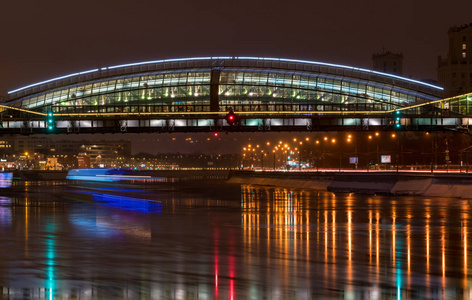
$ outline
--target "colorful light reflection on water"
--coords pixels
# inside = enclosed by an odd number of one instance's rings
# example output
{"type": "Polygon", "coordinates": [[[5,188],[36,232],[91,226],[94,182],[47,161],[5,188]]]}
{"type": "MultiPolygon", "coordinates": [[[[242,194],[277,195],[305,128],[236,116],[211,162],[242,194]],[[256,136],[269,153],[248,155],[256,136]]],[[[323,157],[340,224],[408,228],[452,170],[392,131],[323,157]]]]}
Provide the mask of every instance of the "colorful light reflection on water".
{"type": "Polygon", "coordinates": [[[472,289],[469,277],[470,206],[467,200],[458,199],[354,195],[267,187],[242,186],[236,189],[220,184],[213,194],[205,187],[196,188],[193,193],[161,192],[155,195],[160,200],[92,192],[81,194],[90,196],[93,201],[80,201],[56,196],[65,191],[63,187],[37,187],[32,191],[9,197],[2,197],[0,203],[0,240],[3,247],[0,259],[0,284],[3,298],[19,299],[28,298],[59,299],[75,298],[182,299],[278,299],[344,298],[397,299],[420,298],[470,298],[472,289]],[[151,208],[159,202],[159,211],[151,208]]]}

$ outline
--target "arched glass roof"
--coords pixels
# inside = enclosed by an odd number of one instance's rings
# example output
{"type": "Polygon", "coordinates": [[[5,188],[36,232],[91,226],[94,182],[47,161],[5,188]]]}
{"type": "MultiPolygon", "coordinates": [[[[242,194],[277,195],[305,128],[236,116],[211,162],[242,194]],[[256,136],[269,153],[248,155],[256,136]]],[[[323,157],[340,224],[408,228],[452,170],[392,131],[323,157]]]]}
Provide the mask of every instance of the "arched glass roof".
{"type": "Polygon", "coordinates": [[[266,111],[295,110],[300,111],[341,110],[388,110],[440,99],[442,88],[433,85],[394,75],[358,68],[334,64],[290,59],[247,57],[199,57],[161,60],[119,65],[66,75],[29,85],[9,92],[9,99],[5,104],[34,111],[54,111],[60,113],[125,112],[226,111],[230,109],[237,111],[266,111]]]}

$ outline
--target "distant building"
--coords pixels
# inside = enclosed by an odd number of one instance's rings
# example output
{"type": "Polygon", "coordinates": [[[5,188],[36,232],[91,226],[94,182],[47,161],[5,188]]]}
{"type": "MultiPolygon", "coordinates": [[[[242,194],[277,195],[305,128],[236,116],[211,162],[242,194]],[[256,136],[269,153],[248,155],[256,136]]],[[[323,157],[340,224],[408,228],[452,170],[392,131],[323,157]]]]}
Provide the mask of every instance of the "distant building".
{"type": "Polygon", "coordinates": [[[9,153],[11,150],[12,145],[11,145],[10,141],[6,140],[0,139],[0,151],[3,153],[9,153]]]}
{"type": "Polygon", "coordinates": [[[377,53],[372,55],[373,65],[373,70],[386,73],[402,76],[402,70],[403,54],[399,53],[393,53],[389,51],[384,51],[381,53],[377,53]]]}
{"type": "Polygon", "coordinates": [[[48,137],[16,136],[14,137],[5,137],[0,140],[0,147],[5,144],[5,153],[12,154],[21,154],[26,152],[31,153],[41,153],[47,155],[61,154],[62,155],[73,155],[78,153],[83,142],[74,141],[66,140],[55,140],[48,137]]]}
{"type": "Polygon", "coordinates": [[[85,155],[79,155],[77,158],[78,164],[77,162],[77,167],[80,168],[90,168],[91,166],[91,164],[90,157],[85,155]]]}
{"type": "Polygon", "coordinates": [[[95,142],[90,142],[82,144],[79,151],[80,154],[88,156],[90,160],[89,164],[93,167],[114,167],[119,161],[131,156],[131,141],[97,141],[95,142]]]}
{"type": "Polygon", "coordinates": [[[56,157],[49,157],[47,158],[46,167],[45,165],[46,170],[60,170],[62,169],[62,165],[59,163],[58,162],[58,158],[56,157]]]}
{"type": "Polygon", "coordinates": [[[449,97],[466,93],[472,92],[472,23],[464,25],[456,26],[449,28],[448,32],[449,42],[449,50],[446,58],[438,57],[438,80],[440,85],[444,87],[445,91],[445,96],[449,97]]]}
{"type": "Polygon", "coordinates": [[[104,163],[110,166],[123,159],[131,156],[131,141],[90,141],[58,140],[47,137],[18,136],[10,137],[11,136],[0,139],[0,156],[5,157],[6,155],[27,156],[45,157],[46,156],[60,158],[62,163],[66,166],[64,159],[69,160],[68,164],[76,165],[78,163],[77,156],[82,155],[88,156],[88,167],[93,166],[97,166],[104,163]]]}

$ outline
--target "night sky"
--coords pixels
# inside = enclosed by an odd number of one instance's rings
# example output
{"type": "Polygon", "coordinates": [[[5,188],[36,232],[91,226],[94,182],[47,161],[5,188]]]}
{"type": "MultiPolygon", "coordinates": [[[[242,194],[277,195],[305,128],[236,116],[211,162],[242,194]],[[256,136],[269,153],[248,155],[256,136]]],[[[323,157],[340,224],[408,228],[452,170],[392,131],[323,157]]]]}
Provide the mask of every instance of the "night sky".
{"type": "Polygon", "coordinates": [[[20,1],[3,2],[0,23],[0,32],[3,40],[0,49],[0,95],[5,95],[7,91],[50,78],[95,68],[126,63],[169,58],[204,56],[256,56],[294,58],[343,64],[372,69],[371,54],[384,50],[404,53],[403,74],[417,79],[436,79],[437,55],[447,55],[447,31],[450,26],[472,23],[472,0],[437,1],[415,0],[375,1],[276,1],[179,0],[167,1],[57,1],[20,1]]]}
{"type": "Polygon", "coordinates": [[[372,68],[371,55],[384,49],[404,53],[404,75],[419,79],[436,79],[437,55],[447,55],[447,31],[450,26],[472,22],[472,1],[467,0],[439,1],[414,0],[374,1],[363,0],[355,1],[229,1],[223,0],[119,1],[22,1],[3,1],[0,31],[3,41],[0,50],[0,94],[25,85],[74,72],[118,64],[168,58],[223,55],[236,56],[241,55],[292,58],[338,63],[367,68],[372,68]]]}

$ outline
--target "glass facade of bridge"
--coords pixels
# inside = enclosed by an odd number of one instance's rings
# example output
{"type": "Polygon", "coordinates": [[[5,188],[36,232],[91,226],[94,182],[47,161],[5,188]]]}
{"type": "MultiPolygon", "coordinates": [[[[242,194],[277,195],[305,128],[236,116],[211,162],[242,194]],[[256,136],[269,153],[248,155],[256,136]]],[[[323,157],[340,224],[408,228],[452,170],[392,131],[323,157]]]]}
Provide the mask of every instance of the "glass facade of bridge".
{"type": "Polygon", "coordinates": [[[409,105],[438,99],[437,97],[402,88],[349,77],[326,74],[314,74],[299,72],[288,72],[272,70],[263,71],[255,69],[233,69],[221,73],[219,89],[220,109],[227,112],[231,107],[236,111],[384,111],[409,105]]]}
{"type": "Polygon", "coordinates": [[[124,112],[159,112],[182,111],[209,111],[209,96],[210,70],[181,70],[177,72],[164,72],[135,76],[116,78],[76,85],[42,94],[25,99],[18,103],[23,108],[33,110],[48,108],[52,107],[53,111],[57,113],[124,112]]]}
{"type": "Polygon", "coordinates": [[[471,116],[472,114],[472,93],[452,97],[449,101],[445,101],[443,105],[442,106],[443,109],[447,109],[454,113],[455,113],[466,116],[471,116]]]}
{"type": "Polygon", "coordinates": [[[28,94],[8,101],[8,105],[34,111],[43,112],[51,111],[63,114],[98,113],[124,113],[211,112],[211,99],[218,99],[218,111],[225,112],[232,108],[236,112],[269,111],[305,112],[341,111],[384,111],[440,99],[439,92],[427,92],[433,90],[409,88],[400,79],[378,80],[358,77],[340,72],[318,72],[295,69],[270,68],[265,65],[261,67],[229,66],[216,67],[209,63],[207,67],[177,69],[142,72],[130,72],[66,85],[28,94]]]}

